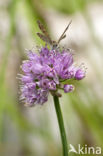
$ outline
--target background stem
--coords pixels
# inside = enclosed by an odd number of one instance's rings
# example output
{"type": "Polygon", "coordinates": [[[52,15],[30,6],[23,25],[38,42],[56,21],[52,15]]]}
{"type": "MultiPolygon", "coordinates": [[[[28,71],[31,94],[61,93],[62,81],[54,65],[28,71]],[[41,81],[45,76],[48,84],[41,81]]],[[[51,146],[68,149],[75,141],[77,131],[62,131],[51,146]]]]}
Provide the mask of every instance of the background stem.
{"type": "Polygon", "coordinates": [[[61,110],[58,97],[57,96],[53,96],[55,108],[57,116],[59,126],[61,137],[63,149],[63,154],[64,156],[68,156],[68,146],[66,136],[66,132],[65,131],[63,119],[61,110]]]}

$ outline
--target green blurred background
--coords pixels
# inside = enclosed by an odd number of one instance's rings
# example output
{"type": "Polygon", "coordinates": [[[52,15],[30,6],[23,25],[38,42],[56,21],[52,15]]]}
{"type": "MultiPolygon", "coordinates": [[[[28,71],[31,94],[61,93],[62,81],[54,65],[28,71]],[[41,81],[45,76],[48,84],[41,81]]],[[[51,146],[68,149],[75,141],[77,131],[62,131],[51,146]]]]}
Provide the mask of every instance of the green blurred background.
{"type": "MultiPolygon", "coordinates": [[[[18,73],[20,73],[20,67],[22,60],[26,60],[26,53],[25,49],[33,49],[37,45],[43,44],[41,40],[35,35],[38,30],[36,21],[39,19],[44,23],[52,37],[56,40],[60,35],[70,20],[72,19],[72,23],[67,33],[67,38],[60,43],[74,50],[75,56],[74,54],[75,59],[78,63],[83,62],[88,69],[87,70],[86,78],[79,82],[74,83],[76,90],[72,93],[64,94],[60,100],[65,124],[68,142],[68,149],[70,143],[77,149],[78,144],[96,147],[98,146],[103,147],[103,76],[103,0],[0,0],[0,156],[62,156],[62,149],[58,125],[54,107],[52,97],[49,95],[49,101],[42,106],[38,106],[31,108],[24,107],[24,106],[19,99],[19,84],[18,79],[16,79],[18,73]]],[[[75,155],[71,154],[69,155],[73,156],[75,155]]],[[[103,155],[103,150],[101,155],[103,155]]]]}

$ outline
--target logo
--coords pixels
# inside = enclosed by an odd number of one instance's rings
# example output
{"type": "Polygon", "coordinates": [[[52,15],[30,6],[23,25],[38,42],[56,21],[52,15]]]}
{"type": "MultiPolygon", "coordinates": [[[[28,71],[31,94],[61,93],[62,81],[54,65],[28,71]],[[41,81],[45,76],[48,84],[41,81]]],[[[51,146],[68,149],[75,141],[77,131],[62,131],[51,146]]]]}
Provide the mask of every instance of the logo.
{"type": "Polygon", "coordinates": [[[100,155],[102,152],[101,147],[88,147],[87,145],[81,146],[79,143],[77,148],[76,148],[71,144],[69,144],[69,153],[82,154],[95,154],[100,155]]]}

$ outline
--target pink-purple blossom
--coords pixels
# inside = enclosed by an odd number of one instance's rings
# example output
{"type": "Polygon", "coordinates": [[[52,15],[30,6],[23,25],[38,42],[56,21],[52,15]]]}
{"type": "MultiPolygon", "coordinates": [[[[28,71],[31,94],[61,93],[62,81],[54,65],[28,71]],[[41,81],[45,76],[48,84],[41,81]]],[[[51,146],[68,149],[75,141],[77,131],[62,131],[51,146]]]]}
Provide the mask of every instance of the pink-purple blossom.
{"type": "Polygon", "coordinates": [[[64,87],[64,91],[65,93],[72,92],[74,90],[74,86],[73,85],[65,84],[64,87]]]}
{"type": "Polygon", "coordinates": [[[73,54],[68,50],[62,48],[50,49],[46,46],[44,47],[43,47],[38,50],[39,54],[37,54],[31,51],[29,51],[27,55],[28,57],[29,58],[25,61],[23,61],[21,68],[22,68],[23,74],[20,79],[21,81],[21,99],[29,106],[33,106],[37,104],[41,104],[45,103],[48,99],[49,92],[50,93],[53,95],[58,95],[60,96],[59,90],[61,89],[64,90],[65,93],[70,92],[74,90],[74,86],[73,85],[69,83],[65,84],[66,81],[69,80],[73,79],[76,80],[80,80],[84,78],[85,76],[85,70],[80,66],[75,66],[73,59],[73,54]]]}

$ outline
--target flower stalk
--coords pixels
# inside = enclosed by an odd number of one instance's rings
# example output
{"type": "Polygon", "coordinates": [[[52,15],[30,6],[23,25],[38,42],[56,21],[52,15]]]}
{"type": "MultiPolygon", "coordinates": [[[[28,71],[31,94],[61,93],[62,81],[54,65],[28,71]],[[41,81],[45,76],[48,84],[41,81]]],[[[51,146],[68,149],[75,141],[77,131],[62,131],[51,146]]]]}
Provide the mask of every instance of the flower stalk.
{"type": "Polygon", "coordinates": [[[66,136],[66,132],[65,131],[63,119],[61,110],[58,97],[57,96],[53,96],[55,108],[57,116],[59,127],[61,136],[63,151],[63,156],[68,156],[68,146],[66,136]]]}

